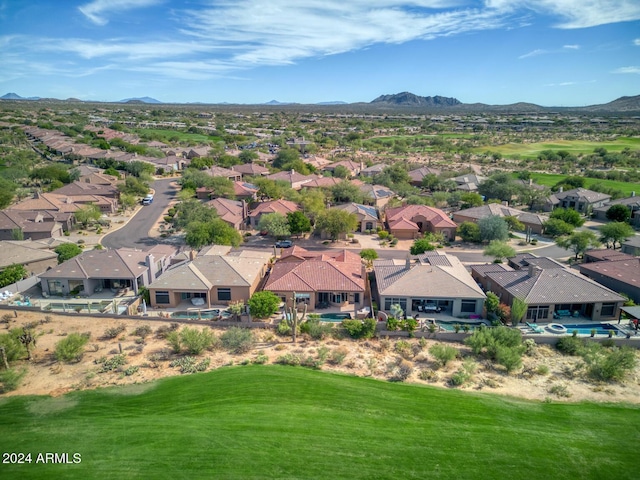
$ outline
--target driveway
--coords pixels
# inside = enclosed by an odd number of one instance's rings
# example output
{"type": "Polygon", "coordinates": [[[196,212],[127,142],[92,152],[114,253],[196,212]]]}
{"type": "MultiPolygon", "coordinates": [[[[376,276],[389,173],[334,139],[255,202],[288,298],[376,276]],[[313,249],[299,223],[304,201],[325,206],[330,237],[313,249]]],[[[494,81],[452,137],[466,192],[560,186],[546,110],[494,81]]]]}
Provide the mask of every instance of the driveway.
{"type": "Polygon", "coordinates": [[[112,249],[125,247],[143,249],[161,243],[160,238],[148,236],[150,231],[160,217],[164,215],[170,203],[178,190],[170,185],[177,180],[174,178],[156,180],[151,186],[155,191],[153,203],[140,208],[138,212],[121,228],[103,237],[101,242],[104,247],[112,249]]]}

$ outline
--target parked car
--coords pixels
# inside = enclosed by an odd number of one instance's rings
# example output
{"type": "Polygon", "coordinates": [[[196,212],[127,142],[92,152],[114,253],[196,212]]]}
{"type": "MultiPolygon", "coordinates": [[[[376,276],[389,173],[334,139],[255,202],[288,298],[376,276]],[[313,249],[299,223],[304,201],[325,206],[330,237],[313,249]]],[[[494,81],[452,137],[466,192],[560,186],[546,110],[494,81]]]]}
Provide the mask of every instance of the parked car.
{"type": "Polygon", "coordinates": [[[293,246],[293,242],[290,240],[280,240],[275,243],[275,247],[282,248],[289,248],[293,246]]]}

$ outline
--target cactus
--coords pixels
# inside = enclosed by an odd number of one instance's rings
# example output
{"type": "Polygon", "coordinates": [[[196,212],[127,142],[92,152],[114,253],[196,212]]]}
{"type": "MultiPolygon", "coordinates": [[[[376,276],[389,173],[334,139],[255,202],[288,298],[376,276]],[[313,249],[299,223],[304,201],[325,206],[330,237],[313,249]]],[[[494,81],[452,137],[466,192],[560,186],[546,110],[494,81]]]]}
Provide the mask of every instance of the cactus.
{"type": "MultiPolygon", "coordinates": [[[[297,340],[297,332],[299,324],[305,319],[307,311],[307,305],[305,302],[302,314],[298,319],[298,313],[296,307],[296,296],[294,291],[293,293],[293,300],[292,302],[293,306],[288,309],[288,316],[287,321],[291,328],[292,332],[292,340],[295,344],[297,340]]],[[[287,310],[285,308],[285,313],[287,310]]]]}

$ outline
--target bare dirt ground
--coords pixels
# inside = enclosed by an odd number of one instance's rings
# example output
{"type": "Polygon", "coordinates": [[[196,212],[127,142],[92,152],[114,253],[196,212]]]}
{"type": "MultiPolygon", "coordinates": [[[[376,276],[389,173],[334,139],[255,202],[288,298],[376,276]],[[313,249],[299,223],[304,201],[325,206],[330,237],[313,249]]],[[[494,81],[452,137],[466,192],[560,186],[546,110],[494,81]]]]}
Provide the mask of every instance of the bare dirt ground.
{"type": "MultiPolygon", "coordinates": [[[[254,329],[258,341],[254,349],[246,354],[234,355],[222,350],[208,351],[197,359],[210,358],[209,371],[226,365],[249,363],[275,363],[280,356],[290,353],[304,359],[316,359],[324,353],[328,359],[319,367],[323,370],[387,380],[397,379],[401,365],[411,370],[405,382],[449,388],[451,376],[460,368],[465,357],[476,360],[476,370],[469,382],[459,388],[472,391],[478,390],[534,400],[614,402],[640,403],[640,365],[621,383],[598,384],[586,380],[581,370],[582,360],[577,357],[564,356],[548,346],[537,346],[533,355],[525,356],[523,369],[508,375],[501,366],[475,358],[463,344],[449,344],[459,349],[461,357],[440,369],[428,350],[438,339],[403,339],[399,346],[398,339],[360,341],[331,339],[316,341],[302,336],[295,345],[290,338],[279,337],[270,330],[254,329]]],[[[14,366],[28,370],[19,388],[4,395],[62,395],[70,391],[118,385],[140,384],[143,389],[156,379],[180,374],[179,368],[170,366],[170,361],[179,357],[172,353],[166,340],[155,335],[160,326],[169,326],[169,322],[54,315],[46,315],[36,312],[19,312],[18,316],[0,328],[16,328],[35,322],[36,345],[31,362],[24,360],[14,366]],[[54,356],[55,345],[67,334],[90,332],[90,339],[81,360],[72,364],[57,362],[54,356]],[[101,365],[98,361],[102,358],[111,358],[121,350],[128,363],[114,371],[100,373],[101,365]],[[105,330],[119,326],[125,327],[116,339],[104,338],[105,330]],[[140,325],[150,325],[151,333],[143,339],[133,333],[140,325]],[[138,366],[138,371],[125,376],[125,369],[138,366]]],[[[224,330],[214,328],[215,334],[220,335],[224,330]]]]}

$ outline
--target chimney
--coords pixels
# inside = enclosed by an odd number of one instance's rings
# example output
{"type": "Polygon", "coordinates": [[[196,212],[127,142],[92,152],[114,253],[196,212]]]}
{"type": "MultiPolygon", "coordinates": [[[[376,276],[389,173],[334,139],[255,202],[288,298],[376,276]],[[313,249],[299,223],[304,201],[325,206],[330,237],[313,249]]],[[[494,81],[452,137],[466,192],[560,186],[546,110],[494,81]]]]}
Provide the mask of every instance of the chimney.
{"type": "Polygon", "coordinates": [[[539,266],[531,264],[529,264],[528,269],[528,273],[529,277],[539,277],[543,270],[539,266]]]}
{"type": "Polygon", "coordinates": [[[291,175],[295,174],[295,170],[293,169],[291,169],[290,173],[291,175]]]}
{"type": "Polygon", "coordinates": [[[561,185],[559,188],[559,193],[562,193],[563,192],[563,188],[561,185]]]}
{"type": "Polygon", "coordinates": [[[156,272],[156,268],[155,264],[154,257],[152,254],[148,254],[145,261],[146,265],[148,268],[148,279],[150,283],[152,282],[155,277],[156,272]]]}
{"type": "Polygon", "coordinates": [[[405,265],[407,269],[410,269],[411,267],[411,259],[409,255],[410,254],[407,254],[406,259],[406,263],[405,265]]]}

